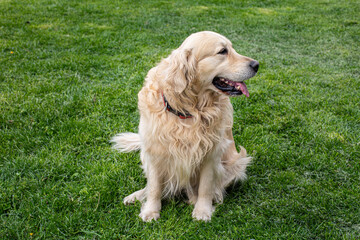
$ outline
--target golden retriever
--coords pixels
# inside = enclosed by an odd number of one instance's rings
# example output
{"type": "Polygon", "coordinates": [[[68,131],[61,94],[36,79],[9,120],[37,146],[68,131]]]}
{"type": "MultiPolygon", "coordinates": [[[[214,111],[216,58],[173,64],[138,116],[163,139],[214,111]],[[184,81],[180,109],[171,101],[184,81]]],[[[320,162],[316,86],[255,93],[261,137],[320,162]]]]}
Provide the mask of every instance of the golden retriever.
{"type": "Polygon", "coordinates": [[[241,95],[250,96],[244,81],[254,76],[257,72],[259,63],[253,59],[240,55],[233,49],[232,44],[227,38],[214,32],[202,31],[191,35],[169,56],[148,72],[144,85],[138,95],[138,105],[140,116],[139,133],[122,133],[114,137],[111,141],[115,143],[114,147],[122,152],[139,150],[143,169],[148,182],[145,188],[135,192],[125,198],[123,203],[128,204],[138,200],[143,202],[140,215],[143,221],[157,220],[160,216],[161,202],[162,197],[172,196],[182,192],[186,193],[190,203],[194,204],[193,219],[209,221],[214,210],[213,202],[222,203],[224,190],[232,182],[246,178],[246,168],[252,158],[247,156],[245,150],[242,146],[239,154],[236,149],[232,133],[233,117],[233,110],[229,97],[241,95]]]}

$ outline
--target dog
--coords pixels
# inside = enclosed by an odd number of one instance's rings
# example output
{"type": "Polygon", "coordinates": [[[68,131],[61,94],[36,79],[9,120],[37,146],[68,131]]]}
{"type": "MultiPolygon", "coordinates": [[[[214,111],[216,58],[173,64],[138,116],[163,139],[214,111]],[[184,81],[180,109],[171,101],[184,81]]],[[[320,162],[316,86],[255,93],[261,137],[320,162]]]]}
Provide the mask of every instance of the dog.
{"type": "Polygon", "coordinates": [[[140,114],[139,133],[122,133],[112,138],[114,148],[124,152],[140,150],[140,154],[143,170],[147,179],[146,187],[131,194],[124,199],[124,204],[130,204],[138,200],[143,202],[140,215],[143,221],[157,220],[160,216],[162,198],[184,193],[187,195],[189,203],[194,205],[192,215],[195,220],[210,221],[214,208],[213,203],[222,203],[225,189],[230,184],[246,178],[246,168],[252,158],[247,156],[245,148],[240,146],[240,153],[236,149],[232,133],[233,119],[233,108],[229,97],[244,95],[249,98],[249,92],[244,81],[256,75],[260,64],[251,58],[240,55],[236,52],[227,38],[217,33],[208,31],[202,31],[191,35],[175,50],[166,58],[148,72],[142,89],[138,94],[138,107],[140,114]]]}

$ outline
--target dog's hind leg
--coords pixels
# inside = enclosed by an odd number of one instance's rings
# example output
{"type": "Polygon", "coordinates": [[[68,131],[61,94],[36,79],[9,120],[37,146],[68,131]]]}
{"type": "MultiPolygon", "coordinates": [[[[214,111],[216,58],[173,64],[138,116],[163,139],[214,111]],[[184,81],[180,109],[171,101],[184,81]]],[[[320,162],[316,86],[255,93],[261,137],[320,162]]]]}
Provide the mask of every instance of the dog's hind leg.
{"type": "Polygon", "coordinates": [[[245,180],[246,178],[246,168],[249,164],[251,160],[251,157],[247,157],[246,149],[241,146],[239,147],[241,148],[240,153],[237,152],[231,130],[227,130],[227,138],[233,142],[228,146],[228,147],[224,153],[221,162],[226,171],[222,182],[223,188],[225,188],[231,184],[239,180],[245,180]]]}
{"type": "Polygon", "coordinates": [[[139,201],[143,201],[145,198],[146,188],[144,188],[142,189],[137,191],[124,198],[123,204],[127,205],[134,203],[137,199],[139,201]]]}
{"type": "Polygon", "coordinates": [[[197,201],[198,195],[198,183],[199,179],[198,176],[194,176],[191,181],[191,187],[187,189],[186,190],[186,194],[188,198],[188,200],[186,202],[191,205],[195,205],[197,201]]]}

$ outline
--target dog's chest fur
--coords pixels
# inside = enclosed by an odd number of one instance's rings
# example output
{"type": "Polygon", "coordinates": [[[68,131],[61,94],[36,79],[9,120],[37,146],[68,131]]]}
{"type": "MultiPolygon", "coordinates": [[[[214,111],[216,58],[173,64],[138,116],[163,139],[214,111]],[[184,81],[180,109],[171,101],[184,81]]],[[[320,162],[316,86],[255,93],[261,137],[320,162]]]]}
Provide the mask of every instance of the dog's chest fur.
{"type": "MultiPolygon", "coordinates": [[[[146,152],[146,156],[151,156],[151,161],[157,165],[164,179],[168,179],[168,186],[166,187],[171,195],[185,188],[189,188],[193,178],[197,176],[202,162],[207,159],[212,159],[214,154],[218,155],[218,160],[220,163],[221,153],[228,144],[225,134],[226,130],[232,127],[232,107],[230,101],[226,98],[217,100],[213,106],[207,106],[199,111],[191,119],[181,119],[172,113],[165,110],[162,104],[161,94],[150,87],[144,86],[139,95],[139,100],[140,120],[139,131],[143,145],[141,149],[146,152]]],[[[143,167],[146,173],[147,158],[143,163],[143,167]]]]}

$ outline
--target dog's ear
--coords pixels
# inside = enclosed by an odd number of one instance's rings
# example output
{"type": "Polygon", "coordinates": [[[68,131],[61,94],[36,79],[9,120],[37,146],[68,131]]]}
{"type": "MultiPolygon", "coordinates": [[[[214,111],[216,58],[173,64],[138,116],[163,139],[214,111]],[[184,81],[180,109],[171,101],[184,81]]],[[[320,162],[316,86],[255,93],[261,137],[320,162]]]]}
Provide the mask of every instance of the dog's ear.
{"type": "Polygon", "coordinates": [[[186,88],[196,76],[196,60],[193,53],[193,49],[178,49],[173,51],[169,58],[169,65],[165,81],[173,88],[175,92],[179,93],[183,92],[186,88]]]}

